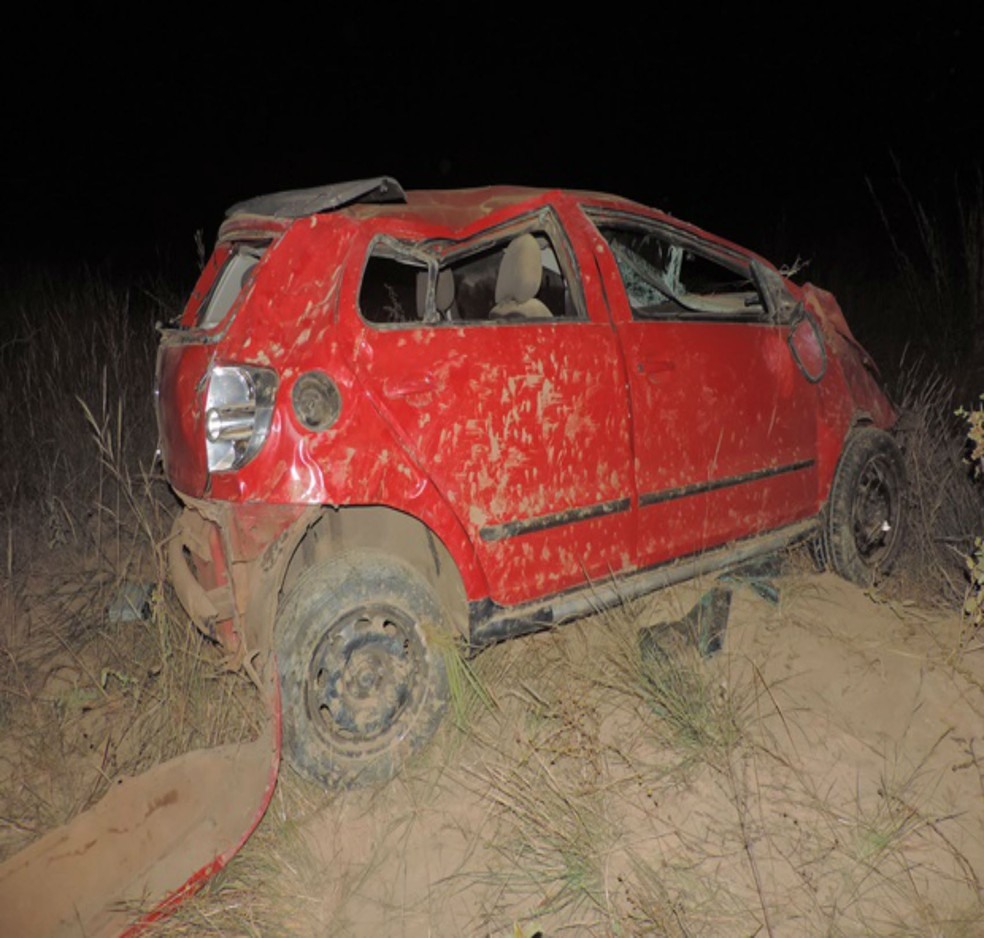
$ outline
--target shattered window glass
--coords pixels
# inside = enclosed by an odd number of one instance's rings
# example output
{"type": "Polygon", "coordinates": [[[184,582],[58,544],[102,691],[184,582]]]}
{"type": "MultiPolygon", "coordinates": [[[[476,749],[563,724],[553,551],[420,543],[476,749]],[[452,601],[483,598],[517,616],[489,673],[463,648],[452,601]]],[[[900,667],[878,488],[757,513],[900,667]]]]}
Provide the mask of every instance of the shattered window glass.
{"type": "Polygon", "coordinates": [[[629,304],[635,318],[700,317],[758,320],[762,318],[765,308],[760,295],[746,272],[705,255],[689,246],[671,241],[662,233],[639,226],[601,225],[599,230],[611,249],[619,270],[629,304]]]}

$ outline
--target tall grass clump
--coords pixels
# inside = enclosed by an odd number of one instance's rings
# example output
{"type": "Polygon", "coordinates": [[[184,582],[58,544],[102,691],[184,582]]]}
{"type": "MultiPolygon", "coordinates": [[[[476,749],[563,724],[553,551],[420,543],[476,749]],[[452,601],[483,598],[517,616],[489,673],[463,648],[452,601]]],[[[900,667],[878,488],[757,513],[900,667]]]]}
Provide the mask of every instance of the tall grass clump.
{"type": "Polygon", "coordinates": [[[119,415],[112,430],[119,462],[137,472],[138,467],[151,468],[156,440],[152,403],[156,319],[163,319],[174,300],[159,297],[151,287],[114,282],[106,275],[83,271],[67,280],[31,271],[4,285],[0,324],[0,395],[7,415],[0,428],[0,502],[8,514],[7,527],[18,520],[9,514],[27,515],[34,523],[20,528],[19,551],[11,555],[8,536],[8,569],[31,557],[33,550],[67,544],[92,547],[84,541],[95,534],[94,514],[101,503],[115,503],[100,456],[92,447],[87,421],[80,402],[104,419],[113,411],[119,415]]]}
{"type": "Polygon", "coordinates": [[[973,557],[976,537],[984,530],[984,503],[967,459],[966,425],[957,416],[984,377],[984,176],[979,166],[970,174],[956,175],[931,192],[916,192],[907,184],[900,161],[893,160],[894,176],[890,185],[867,183],[884,229],[898,277],[891,311],[893,333],[905,338],[892,390],[901,414],[899,429],[906,458],[909,489],[907,544],[902,570],[920,586],[920,592],[941,595],[949,602],[962,604],[968,585],[967,557],[973,557]]]}
{"type": "MultiPolygon", "coordinates": [[[[700,634],[690,634],[691,629],[701,630],[701,623],[694,610],[678,621],[642,630],[632,639],[620,638],[613,641],[602,682],[639,714],[652,733],[653,739],[677,754],[681,765],[722,765],[741,744],[748,724],[749,702],[747,688],[734,686],[720,670],[716,660],[702,653],[700,634]]],[[[631,635],[630,627],[618,621],[623,618],[630,625],[642,611],[620,609],[608,613],[613,636],[631,635]]],[[[701,609],[702,616],[710,616],[709,612],[701,609]]],[[[703,607],[702,599],[695,609],[703,607]]]]}
{"type": "Polygon", "coordinates": [[[895,177],[893,186],[880,191],[869,178],[868,187],[885,230],[905,298],[904,308],[892,309],[892,330],[919,347],[924,354],[932,357],[947,372],[984,361],[984,176],[979,165],[969,178],[955,178],[949,191],[918,194],[906,182],[900,162],[894,161],[895,177]]]}
{"type": "Polygon", "coordinates": [[[134,774],[186,749],[239,738],[256,727],[256,715],[239,689],[240,677],[222,670],[218,653],[193,632],[166,585],[162,551],[176,505],[155,459],[157,433],[152,401],[157,322],[171,317],[178,308],[177,293],[165,283],[117,279],[87,270],[65,279],[36,271],[7,276],[0,290],[0,394],[6,414],[0,426],[0,520],[5,540],[0,590],[0,733],[9,749],[0,767],[0,858],[94,803],[118,774],[134,774]]]}
{"type": "Polygon", "coordinates": [[[984,499],[967,457],[965,424],[959,419],[960,400],[953,380],[945,376],[939,367],[925,361],[904,365],[893,391],[900,413],[898,434],[903,446],[908,486],[906,533],[901,569],[922,595],[939,597],[952,604],[962,603],[967,585],[966,559],[974,549],[975,539],[984,528],[984,499]]]}

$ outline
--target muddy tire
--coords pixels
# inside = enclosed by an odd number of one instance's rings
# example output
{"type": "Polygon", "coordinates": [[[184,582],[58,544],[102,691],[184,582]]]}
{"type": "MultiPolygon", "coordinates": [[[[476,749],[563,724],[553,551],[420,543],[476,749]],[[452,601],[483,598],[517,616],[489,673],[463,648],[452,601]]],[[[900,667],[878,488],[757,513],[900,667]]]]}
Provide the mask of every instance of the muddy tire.
{"type": "Polygon", "coordinates": [[[294,586],[278,617],[276,642],[283,714],[283,746],[288,760],[302,774],[330,788],[360,786],[388,780],[397,773],[408,757],[432,737],[445,713],[449,686],[443,656],[428,638],[448,630],[447,617],[428,583],[410,565],[380,552],[360,551],[341,555],[307,571],[294,586]]]}
{"type": "Polygon", "coordinates": [[[895,440],[886,432],[872,426],[854,430],[847,439],[834,479],[827,509],[824,542],[825,559],[837,574],[862,586],[870,586],[877,578],[890,572],[900,552],[903,534],[905,473],[903,460],[895,440]]]}

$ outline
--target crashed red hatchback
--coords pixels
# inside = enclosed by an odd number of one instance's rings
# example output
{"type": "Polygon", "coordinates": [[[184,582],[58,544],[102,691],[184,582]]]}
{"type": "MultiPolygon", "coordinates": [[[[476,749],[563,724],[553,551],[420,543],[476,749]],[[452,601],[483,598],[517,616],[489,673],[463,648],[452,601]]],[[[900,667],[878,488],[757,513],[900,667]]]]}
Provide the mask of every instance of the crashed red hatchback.
{"type": "Polygon", "coordinates": [[[811,285],[797,287],[759,256],[662,213],[610,194],[511,187],[406,192],[390,177],[259,197],[232,207],[180,323],[163,331],[157,368],[158,410],[166,473],[185,506],[170,542],[171,580],[192,621],[252,673],[275,665],[281,691],[285,750],[298,770],[331,786],[385,779],[434,732],[446,705],[449,637],[474,648],[581,616],[640,594],[811,538],[837,573],[863,583],[890,566],[901,544],[903,467],[891,430],[896,414],[832,295],[811,285]]]}

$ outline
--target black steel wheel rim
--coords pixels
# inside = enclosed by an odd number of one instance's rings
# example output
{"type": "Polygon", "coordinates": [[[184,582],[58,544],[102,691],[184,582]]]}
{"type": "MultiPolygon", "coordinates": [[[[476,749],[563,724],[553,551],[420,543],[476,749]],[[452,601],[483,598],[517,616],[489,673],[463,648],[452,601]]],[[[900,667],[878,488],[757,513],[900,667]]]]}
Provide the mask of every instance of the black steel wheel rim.
{"type": "Polygon", "coordinates": [[[374,604],[353,610],[336,620],[320,639],[310,659],[305,684],[305,698],[308,714],[318,734],[329,744],[383,740],[399,726],[401,719],[413,706],[421,669],[425,666],[425,653],[412,618],[401,610],[385,604],[374,604]]]}
{"type": "Polygon", "coordinates": [[[852,514],[852,528],[858,555],[868,566],[874,566],[891,551],[897,538],[900,513],[898,481],[892,463],[884,456],[874,456],[864,466],[859,476],[852,514]]]}

